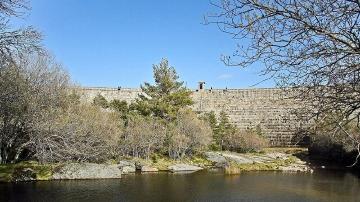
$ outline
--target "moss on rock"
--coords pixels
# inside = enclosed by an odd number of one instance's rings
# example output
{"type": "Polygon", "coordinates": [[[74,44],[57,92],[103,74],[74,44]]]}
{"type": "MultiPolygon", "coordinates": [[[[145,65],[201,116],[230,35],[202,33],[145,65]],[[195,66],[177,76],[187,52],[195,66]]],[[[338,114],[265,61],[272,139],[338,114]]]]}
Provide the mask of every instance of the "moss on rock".
{"type": "Polygon", "coordinates": [[[26,162],[22,162],[14,164],[4,164],[0,165],[0,181],[5,182],[7,182],[14,181],[17,173],[22,170],[29,169],[31,169],[35,174],[36,175],[35,180],[47,180],[51,179],[53,171],[54,166],[57,166],[54,164],[39,164],[38,162],[32,161],[24,161],[26,162]]]}

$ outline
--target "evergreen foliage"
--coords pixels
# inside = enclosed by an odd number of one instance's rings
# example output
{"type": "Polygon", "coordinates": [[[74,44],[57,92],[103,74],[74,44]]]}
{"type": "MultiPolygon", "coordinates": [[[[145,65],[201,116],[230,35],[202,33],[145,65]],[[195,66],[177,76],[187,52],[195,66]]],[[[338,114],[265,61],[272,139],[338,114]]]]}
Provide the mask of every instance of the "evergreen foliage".
{"type": "Polygon", "coordinates": [[[127,116],[129,112],[129,107],[126,101],[122,100],[124,101],[117,100],[119,99],[116,99],[112,100],[109,104],[110,108],[114,110],[119,113],[121,117],[123,120],[127,120],[127,116]]]}
{"type": "Polygon", "coordinates": [[[136,110],[141,114],[147,116],[151,115],[157,117],[168,120],[174,120],[179,109],[190,106],[193,102],[190,96],[191,92],[190,90],[183,86],[183,82],[179,81],[179,77],[176,72],[174,67],[170,66],[167,59],[163,59],[158,65],[153,65],[153,72],[154,76],[155,84],[151,84],[146,82],[140,87],[145,94],[140,95],[136,102],[132,105],[132,109],[136,110]]]}
{"type": "Polygon", "coordinates": [[[267,146],[267,142],[263,136],[260,125],[258,125],[254,128],[250,128],[246,130],[240,130],[234,125],[230,123],[228,115],[223,111],[220,112],[217,120],[215,113],[212,111],[204,114],[201,118],[208,122],[213,132],[212,144],[210,145],[210,149],[218,151],[227,150],[241,152],[246,152],[257,151],[261,149],[266,146],[267,146]]]}
{"type": "Polygon", "coordinates": [[[106,99],[105,97],[100,94],[99,94],[93,99],[93,103],[95,106],[99,106],[105,109],[108,108],[109,108],[109,103],[106,99]]]}

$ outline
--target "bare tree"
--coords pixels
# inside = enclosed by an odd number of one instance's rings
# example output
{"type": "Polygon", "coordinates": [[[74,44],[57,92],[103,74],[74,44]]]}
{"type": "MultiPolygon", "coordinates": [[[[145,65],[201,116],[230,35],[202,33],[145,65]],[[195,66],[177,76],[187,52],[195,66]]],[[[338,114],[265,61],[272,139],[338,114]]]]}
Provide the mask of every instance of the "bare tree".
{"type": "Polygon", "coordinates": [[[66,72],[50,56],[42,55],[29,55],[17,61],[17,64],[13,63],[3,67],[0,72],[0,163],[6,163],[18,160],[21,155],[25,155],[34,127],[39,121],[48,119],[47,114],[48,110],[56,109],[64,105],[64,98],[67,93],[68,81],[69,78],[66,72]]]}
{"type": "Polygon", "coordinates": [[[20,16],[23,14],[23,10],[25,10],[29,9],[29,8],[26,1],[22,0],[1,0],[0,3],[0,9],[1,15],[16,16],[20,16]]]}
{"type": "Polygon", "coordinates": [[[149,158],[151,154],[162,149],[164,144],[165,138],[166,126],[155,118],[151,117],[146,117],[139,115],[134,114],[129,116],[126,129],[123,136],[121,143],[120,141],[120,146],[121,150],[124,155],[129,155],[134,157],[138,157],[149,158]]]}
{"type": "Polygon", "coordinates": [[[109,159],[116,158],[118,144],[123,130],[120,117],[113,113],[105,112],[98,106],[83,104],[74,104],[70,103],[69,107],[48,110],[46,119],[37,120],[34,125],[33,130],[27,143],[30,149],[34,152],[34,156],[41,162],[62,162],[66,161],[87,162],[103,162],[109,159]]]}
{"type": "Polygon", "coordinates": [[[0,60],[1,64],[0,68],[6,63],[11,62],[14,58],[24,54],[30,53],[36,51],[42,51],[40,43],[42,37],[40,33],[30,26],[25,28],[15,29],[11,29],[10,23],[11,17],[16,17],[18,18],[23,16],[29,8],[27,1],[23,0],[0,0],[0,60]]]}
{"type": "Polygon", "coordinates": [[[205,121],[199,119],[195,113],[190,110],[186,109],[181,109],[178,114],[174,123],[169,126],[168,135],[168,150],[169,156],[175,159],[184,157],[186,155],[190,155],[198,153],[207,149],[210,144],[212,140],[212,131],[210,125],[205,121]]]}
{"type": "Polygon", "coordinates": [[[119,140],[122,134],[123,128],[122,120],[118,114],[109,112],[105,112],[98,106],[82,104],[78,101],[79,97],[69,91],[70,87],[69,77],[60,64],[59,64],[50,56],[42,54],[36,54],[20,58],[15,62],[8,66],[4,66],[0,73],[0,163],[9,163],[31,158],[37,159],[41,162],[85,161],[100,162],[116,157],[119,140]]]}
{"type": "Polygon", "coordinates": [[[360,143],[354,137],[360,133],[359,121],[360,117],[360,0],[220,0],[212,3],[217,13],[208,15],[206,19],[208,24],[216,24],[220,30],[231,35],[235,39],[248,39],[238,46],[238,50],[231,56],[224,56],[223,61],[228,65],[240,66],[244,67],[259,61],[265,65],[262,73],[270,78],[274,78],[279,86],[296,88],[298,98],[312,110],[306,111],[319,119],[336,114],[337,119],[331,118],[334,131],[344,131],[344,126],[351,122],[356,121],[357,128],[352,134],[345,132],[346,136],[354,141],[356,148],[360,148],[360,143]]]}

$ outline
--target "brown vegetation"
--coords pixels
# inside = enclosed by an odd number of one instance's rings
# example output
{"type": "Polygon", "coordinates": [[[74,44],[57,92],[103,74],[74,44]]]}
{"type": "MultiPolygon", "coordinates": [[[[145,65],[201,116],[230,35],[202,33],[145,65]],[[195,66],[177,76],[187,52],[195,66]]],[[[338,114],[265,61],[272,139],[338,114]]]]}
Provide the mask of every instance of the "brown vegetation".
{"type": "Polygon", "coordinates": [[[188,154],[195,154],[202,151],[207,150],[211,142],[212,136],[212,131],[208,123],[202,120],[198,119],[197,115],[193,112],[189,110],[184,109],[179,111],[174,123],[170,124],[169,128],[168,141],[168,152],[170,157],[175,158],[181,158],[188,154]]]}
{"type": "Polygon", "coordinates": [[[65,104],[63,97],[66,96],[68,84],[68,76],[63,70],[60,65],[56,64],[52,58],[48,56],[38,55],[31,55],[20,60],[17,64],[8,65],[1,67],[0,82],[0,162],[4,163],[18,160],[21,155],[27,155],[27,150],[33,135],[38,132],[35,129],[37,124],[48,118],[49,112],[54,111],[65,104]]]}
{"type": "Polygon", "coordinates": [[[247,130],[243,131],[239,130],[237,130],[233,133],[231,133],[226,136],[225,137],[224,144],[226,149],[231,151],[242,152],[252,152],[259,151],[269,145],[266,139],[260,135],[255,132],[257,131],[251,130],[247,130]]]}
{"type": "Polygon", "coordinates": [[[102,162],[117,156],[117,149],[123,128],[121,121],[117,115],[113,113],[104,113],[99,107],[83,104],[70,106],[66,109],[61,109],[56,111],[52,111],[48,114],[47,119],[36,123],[34,130],[36,133],[30,139],[30,145],[35,157],[41,162],[62,162],[66,161],[87,162],[102,162]]]}
{"type": "Polygon", "coordinates": [[[149,158],[153,153],[158,151],[162,149],[165,141],[166,133],[166,125],[162,122],[160,120],[148,117],[144,117],[140,115],[134,114],[129,117],[127,125],[124,133],[122,137],[119,145],[122,155],[136,157],[149,158]]]}

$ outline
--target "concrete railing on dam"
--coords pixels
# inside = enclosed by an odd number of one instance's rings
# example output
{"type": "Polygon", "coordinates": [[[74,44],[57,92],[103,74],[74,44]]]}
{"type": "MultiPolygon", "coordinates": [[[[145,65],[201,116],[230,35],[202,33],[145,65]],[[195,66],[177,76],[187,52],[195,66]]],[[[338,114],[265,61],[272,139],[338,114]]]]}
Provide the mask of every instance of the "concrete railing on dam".
{"type": "MultiPolygon", "coordinates": [[[[269,139],[272,146],[290,146],[294,144],[294,134],[301,126],[292,111],[298,106],[294,100],[290,98],[283,90],[275,88],[258,88],[256,89],[206,89],[194,90],[191,96],[194,102],[193,109],[198,112],[207,112],[214,111],[217,115],[223,110],[228,114],[231,122],[241,129],[247,129],[259,126],[265,136],[269,139]]],[[[124,100],[130,103],[134,101],[142,91],[135,88],[103,88],[97,87],[95,88],[80,88],[81,98],[85,101],[91,102],[96,95],[100,94],[110,101],[114,99],[124,100]]]]}

